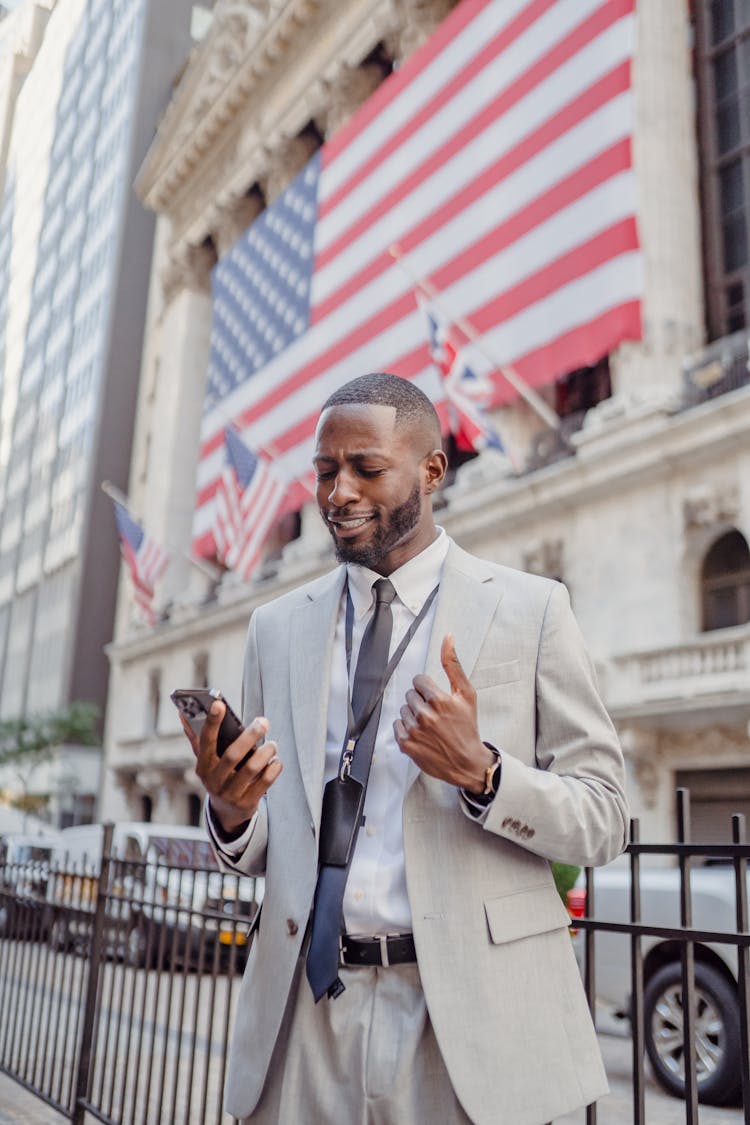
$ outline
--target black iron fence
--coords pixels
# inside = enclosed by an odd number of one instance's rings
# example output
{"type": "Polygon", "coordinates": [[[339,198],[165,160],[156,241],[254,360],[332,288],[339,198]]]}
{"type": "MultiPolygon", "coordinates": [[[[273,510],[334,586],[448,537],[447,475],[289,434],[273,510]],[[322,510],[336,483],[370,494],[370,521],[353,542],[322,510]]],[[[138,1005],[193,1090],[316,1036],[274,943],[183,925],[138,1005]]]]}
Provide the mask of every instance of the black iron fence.
{"type": "Polygon", "coordinates": [[[203,1125],[230,1121],[221,1108],[230,1026],[240,978],[262,894],[262,881],[222,873],[192,840],[175,839],[166,855],[134,859],[112,854],[112,826],[107,827],[101,860],[73,862],[52,853],[45,857],[41,839],[33,856],[7,857],[0,874],[0,1069],[78,1125],[88,1116],[111,1125],[157,1125],[164,1122],[203,1125]]]}
{"type": "MultiPolygon", "coordinates": [[[[262,896],[262,882],[221,873],[191,841],[180,840],[156,862],[113,855],[111,829],[106,832],[101,862],[90,864],[44,854],[43,842],[34,854],[0,861],[0,1068],[77,1125],[87,1117],[113,1125],[226,1125],[222,1096],[230,1030],[242,970],[262,896]]],[[[750,1125],[748,859],[744,817],[733,817],[731,840],[722,846],[690,843],[688,794],[678,791],[678,842],[670,845],[642,844],[636,820],[626,861],[599,872],[586,871],[585,887],[571,893],[577,935],[573,938],[592,1010],[597,997],[616,1000],[632,1031],[632,1119],[636,1125],[646,1122],[644,1056],[663,1085],[682,1098],[687,1125],[698,1123],[698,1100],[742,1104],[745,1124],[750,1125]]],[[[585,1110],[587,1123],[597,1123],[596,1105],[585,1110]]]]}
{"type": "MultiPolygon", "coordinates": [[[[691,843],[688,790],[677,790],[678,841],[670,845],[641,844],[638,820],[632,820],[628,870],[595,872],[587,868],[585,898],[576,912],[575,927],[584,931],[578,940],[587,997],[593,1012],[602,995],[623,1000],[622,1016],[630,1021],[632,1036],[632,1088],[634,1125],[646,1123],[644,1058],[649,1057],[653,1074],[663,1087],[683,1099],[686,1125],[698,1125],[699,1102],[741,1106],[745,1124],[750,1125],[750,934],[748,930],[748,862],[750,855],[744,816],[732,816],[731,840],[724,844],[691,843]],[[642,869],[641,857],[658,857],[661,865],[642,869]]],[[[597,1106],[586,1108],[586,1125],[597,1125],[597,1106]]]]}

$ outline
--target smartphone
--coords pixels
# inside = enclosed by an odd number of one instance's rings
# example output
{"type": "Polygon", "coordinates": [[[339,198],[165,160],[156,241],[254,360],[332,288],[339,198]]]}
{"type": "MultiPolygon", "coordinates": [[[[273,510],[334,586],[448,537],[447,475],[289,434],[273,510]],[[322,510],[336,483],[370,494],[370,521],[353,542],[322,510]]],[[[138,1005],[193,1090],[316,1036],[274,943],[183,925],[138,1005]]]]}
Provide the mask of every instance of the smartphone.
{"type": "MultiPolygon", "coordinates": [[[[175,705],[187,721],[194,733],[199,736],[212,704],[218,699],[225,704],[226,711],[217,735],[217,755],[221,756],[229,745],[244,731],[243,725],[220,691],[209,689],[199,688],[195,689],[175,689],[170,696],[175,705]]],[[[240,765],[244,764],[251,755],[249,753],[240,765]]]]}

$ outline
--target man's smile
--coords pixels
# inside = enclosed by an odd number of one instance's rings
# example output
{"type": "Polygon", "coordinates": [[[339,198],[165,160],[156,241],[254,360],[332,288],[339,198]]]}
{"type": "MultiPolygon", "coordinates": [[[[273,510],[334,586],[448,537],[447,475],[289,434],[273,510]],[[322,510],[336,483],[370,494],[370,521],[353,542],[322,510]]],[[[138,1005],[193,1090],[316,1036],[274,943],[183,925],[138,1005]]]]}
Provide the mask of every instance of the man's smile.
{"type": "Polygon", "coordinates": [[[373,514],[355,515],[345,515],[327,514],[326,519],[337,535],[344,535],[357,532],[374,518],[373,514]]]}

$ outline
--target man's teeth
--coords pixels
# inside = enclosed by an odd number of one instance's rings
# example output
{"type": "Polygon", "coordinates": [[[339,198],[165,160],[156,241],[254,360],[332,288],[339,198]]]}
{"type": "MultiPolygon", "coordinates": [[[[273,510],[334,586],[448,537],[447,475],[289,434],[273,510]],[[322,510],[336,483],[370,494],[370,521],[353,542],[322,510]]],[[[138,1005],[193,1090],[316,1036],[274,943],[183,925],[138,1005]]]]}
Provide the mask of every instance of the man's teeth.
{"type": "Polygon", "coordinates": [[[336,525],[351,529],[357,528],[363,526],[367,521],[368,517],[358,517],[360,518],[344,519],[339,518],[333,521],[336,525]]]}

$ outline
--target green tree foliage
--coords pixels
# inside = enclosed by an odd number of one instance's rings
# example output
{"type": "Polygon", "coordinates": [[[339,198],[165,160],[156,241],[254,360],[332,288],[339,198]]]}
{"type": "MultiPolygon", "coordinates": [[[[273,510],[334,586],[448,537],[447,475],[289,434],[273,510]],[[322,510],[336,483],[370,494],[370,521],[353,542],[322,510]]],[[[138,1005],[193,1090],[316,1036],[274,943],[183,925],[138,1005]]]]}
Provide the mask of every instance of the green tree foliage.
{"type": "Polygon", "coordinates": [[[0,720],[0,766],[27,763],[37,764],[50,758],[56,748],[66,743],[87,746],[95,746],[100,743],[99,720],[99,710],[94,704],[77,701],[62,709],[52,712],[34,714],[20,718],[0,720]]]}
{"type": "Polygon", "coordinates": [[[552,869],[556,887],[563,902],[567,905],[566,895],[568,890],[573,887],[579,874],[581,869],[579,867],[556,862],[552,862],[552,869]]]}

